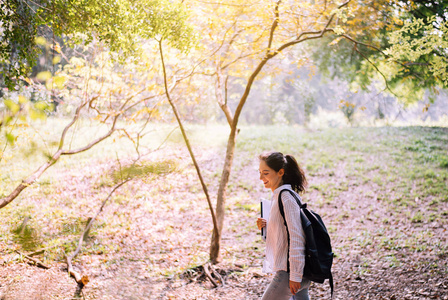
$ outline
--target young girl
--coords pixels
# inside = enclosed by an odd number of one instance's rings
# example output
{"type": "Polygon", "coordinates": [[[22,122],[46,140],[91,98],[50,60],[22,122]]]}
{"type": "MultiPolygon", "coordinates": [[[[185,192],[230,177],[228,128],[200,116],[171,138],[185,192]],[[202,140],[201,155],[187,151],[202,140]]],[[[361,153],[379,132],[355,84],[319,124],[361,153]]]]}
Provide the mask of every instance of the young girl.
{"type": "Polygon", "coordinates": [[[288,238],[284,220],[280,213],[278,203],[278,198],[280,191],[287,189],[293,191],[300,198],[297,193],[304,191],[307,182],[304,173],[293,156],[289,155],[284,155],[278,151],[259,155],[260,162],[259,173],[265,187],[273,190],[273,195],[269,221],[258,217],[257,224],[259,229],[266,227],[267,232],[266,239],[266,256],[263,266],[263,271],[267,273],[271,273],[275,272],[275,277],[264,293],[262,300],[286,300],[290,299],[299,300],[309,300],[308,289],[310,285],[310,281],[302,277],[305,263],[305,236],[300,219],[300,208],[293,196],[288,192],[281,193],[281,200],[283,204],[285,217],[288,227],[290,237],[289,256],[289,263],[288,260],[288,238]]]}

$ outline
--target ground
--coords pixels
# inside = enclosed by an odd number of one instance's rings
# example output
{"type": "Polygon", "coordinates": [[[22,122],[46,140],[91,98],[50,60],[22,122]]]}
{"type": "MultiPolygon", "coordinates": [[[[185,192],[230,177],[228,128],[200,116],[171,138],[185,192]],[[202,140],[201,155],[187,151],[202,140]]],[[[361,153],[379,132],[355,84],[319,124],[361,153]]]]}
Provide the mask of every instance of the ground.
{"type": "MultiPolygon", "coordinates": [[[[259,214],[259,199],[271,197],[259,182],[257,153],[274,148],[295,155],[307,173],[309,186],[303,197],[310,207],[321,215],[329,230],[335,255],[333,274],[335,282],[335,299],[448,299],[448,187],[448,171],[444,162],[448,153],[448,130],[444,128],[402,128],[362,128],[319,131],[292,128],[266,141],[266,128],[242,129],[227,194],[225,227],[221,246],[222,262],[213,267],[224,278],[224,284],[214,287],[201,272],[201,266],[207,263],[212,227],[210,212],[193,167],[180,142],[145,157],[146,165],[169,158],[176,167],[162,174],[150,172],[131,181],[116,191],[97,219],[81,252],[73,262],[77,271],[88,276],[91,281],[81,290],[67,272],[63,253],[72,253],[88,219],[94,215],[114,185],[114,173],[118,168],[116,162],[110,159],[81,160],[76,164],[55,166],[53,171],[29,188],[12,203],[0,211],[0,300],[52,299],[259,299],[272,276],[261,273],[264,245],[256,228],[256,219],[259,214]],[[33,265],[18,253],[29,253],[45,247],[45,253],[34,256],[51,267],[46,270],[33,265]]],[[[196,151],[212,196],[215,197],[223,161],[224,149],[221,144],[207,147],[205,143],[197,147],[196,151]]],[[[324,285],[314,283],[310,290],[311,299],[330,299],[330,289],[327,281],[324,285]]]]}

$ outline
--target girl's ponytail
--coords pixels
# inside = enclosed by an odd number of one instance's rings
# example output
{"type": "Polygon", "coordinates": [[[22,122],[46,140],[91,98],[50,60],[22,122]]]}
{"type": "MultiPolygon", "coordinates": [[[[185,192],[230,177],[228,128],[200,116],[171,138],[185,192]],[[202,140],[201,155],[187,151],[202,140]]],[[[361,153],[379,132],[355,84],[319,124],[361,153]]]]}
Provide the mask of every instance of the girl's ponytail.
{"type": "Polygon", "coordinates": [[[286,160],[285,169],[285,173],[283,177],[283,183],[290,184],[293,190],[297,192],[304,192],[307,185],[307,181],[304,172],[297,162],[295,158],[291,155],[285,155],[286,160]]]}

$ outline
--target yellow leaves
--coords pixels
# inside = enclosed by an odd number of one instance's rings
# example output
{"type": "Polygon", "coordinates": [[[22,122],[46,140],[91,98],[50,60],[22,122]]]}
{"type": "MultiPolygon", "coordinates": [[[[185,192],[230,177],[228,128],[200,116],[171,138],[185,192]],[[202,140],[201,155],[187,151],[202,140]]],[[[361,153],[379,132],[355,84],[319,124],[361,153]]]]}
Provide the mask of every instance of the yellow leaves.
{"type": "Polygon", "coordinates": [[[361,23],[361,20],[357,19],[353,19],[349,20],[345,23],[350,26],[355,26],[360,23],[361,23]]]}
{"type": "Polygon", "coordinates": [[[51,72],[47,71],[41,71],[43,72],[39,72],[36,77],[38,81],[44,82],[50,79],[52,76],[51,72]]]}
{"type": "Polygon", "coordinates": [[[34,84],[33,83],[32,80],[28,79],[30,78],[25,77],[25,78],[22,79],[30,85],[34,84]]]}
{"type": "Polygon", "coordinates": [[[45,85],[48,90],[52,90],[54,88],[54,84],[53,80],[47,80],[45,84],[45,85]]]}
{"type": "Polygon", "coordinates": [[[425,112],[428,112],[430,105],[430,103],[429,103],[425,104],[425,105],[422,110],[423,114],[425,112]]]}
{"type": "Polygon", "coordinates": [[[19,95],[18,98],[18,102],[21,104],[25,104],[28,100],[25,96],[21,95],[19,95]]]}
{"type": "Polygon", "coordinates": [[[57,53],[61,53],[62,51],[60,46],[59,43],[55,43],[54,47],[53,48],[57,53]]]}
{"type": "Polygon", "coordinates": [[[63,89],[66,81],[67,81],[67,78],[63,76],[56,76],[52,79],[54,80],[54,85],[55,83],[56,88],[61,89],[63,89]]]}
{"type": "Polygon", "coordinates": [[[81,67],[85,65],[85,63],[84,59],[77,57],[72,57],[69,62],[72,65],[78,67],[78,66],[81,67]]]}
{"type": "Polygon", "coordinates": [[[37,45],[44,46],[48,43],[47,42],[46,39],[43,37],[37,37],[35,38],[35,42],[37,45]]]}
{"type": "Polygon", "coordinates": [[[61,61],[61,57],[59,56],[54,56],[52,61],[53,65],[57,64],[61,61]]]}
{"type": "Polygon", "coordinates": [[[331,46],[335,45],[344,38],[342,37],[338,36],[340,37],[335,38],[335,39],[328,44],[331,46]]]}
{"type": "MultiPolygon", "coordinates": [[[[354,108],[357,106],[353,103],[351,103],[349,102],[344,100],[340,100],[340,102],[338,106],[339,109],[341,109],[345,107],[350,108],[354,108]]],[[[364,108],[365,110],[365,107],[364,108]]]]}
{"type": "Polygon", "coordinates": [[[7,99],[3,101],[4,105],[6,106],[8,110],[12,112],[12,114],[14,114],[18,113],[20,109],[20,105],[9,99],[7,99]]]}
{"type": "Polygon", "coordinates": [[[38,101],[40,102],[36,102],[34,106],[36,109],[42,111],[49,108],[49,106],[46,102],[42,101],[38,101]]]}
{"type": "Polygon", "coordinates": [[[333,29],[335,33],[335,34],[339,35],[343,35],[345,32],[344,28],[342,28],[342,27],[338,25],[333,28],[333,29]]]}
{"type": "Polygon", "coordinates": [[[17,137],[16,137],[10,133],[8,132],[6,132],[5,135],[7,141],[10,145],[14,146],[14,142],[15,142],[17,137]]]}
{"type": "Polygon", "coordinates": [[[160,113],[158,109],[157,108],[153,108],[143,107],[143,108],[135,112],[130,119],[131,121],[136,122],[139,117],[143,115],[145,117],[150,116],[154,118],[158,118],[160,117],[160,113]]]}
{"type": "Polygon", "coordinates": [[[156,84],[153,84],[146,86],[145,90],[151,92],[149,91],[153,91],[157,89],[158,87],[158,85],[156,84]]]}
{"type": "Polygon", "coordinates": [[[317,67],[314,65],[309,65],[307,66],[309,70],[310,71],[308,75],[309,79],[310,81],[314,75],[315,77],[315,75],[317,71],[317,67]]]}
{"type": "MultiPolygon", "coordinates": [[[[28,125],[26,123],[28,118],[35,119],[46,119],[46,111],[52,109],[51,105],[44,101],[31,102],[28,98],[23,95],[18,95],[16,99],[5,99],[3,102],[7,110],[4,115],[3,121],[6,126],[14,120],[21,120],[18,124],[14,123],[15,128],[28,125]]],[[[6,136],[9,143],[14,143],[15,139],[14,135],[6,136]]]]}
{"type": "MultiPolygon", "coordinates": [[[[350,102],[345,100],[340,100],[338,107],[340,109],[350,109],[354,110],[357,107],[356,104],[350,102]]],[[[366,109],[365,105],[360,107],[358,107],[361,111],[365,111],[366,109]]]]}
{"type": "MultiPolygon", "coordinates": [[[[62,89],[67,79],[65,76],[52,76],[51,72],[47,71],[43,71],[43,72],[38,73],[36,77],[38,81],[43,82],[45,82],[46,88],[50,90],[55,88],[60,89],[62,89]]],[[[30,84],[31,84],[31,80],[27,78],[23,79],[30,84]]]]}
{"type": "Polygon", "coordinates": [[[38,119],[45,120],[46,116],[47,115],[43,112],[44,111],[34,109],[30,110],[29,114],[31,118],[31,119],[36,120],[38,119]]]}

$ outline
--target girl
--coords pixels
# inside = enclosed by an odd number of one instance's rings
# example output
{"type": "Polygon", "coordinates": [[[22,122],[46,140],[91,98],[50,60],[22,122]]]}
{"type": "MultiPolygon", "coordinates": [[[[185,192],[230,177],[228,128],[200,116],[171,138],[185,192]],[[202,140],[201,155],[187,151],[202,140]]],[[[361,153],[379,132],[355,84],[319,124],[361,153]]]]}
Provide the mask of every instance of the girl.
{"type": "Polygon", "coordinates": [[[308,289],[310,285],[310,281],[302,277],[305,263],[305,235],[303,231],[300,219],[300,208],[293,196],[288,192],[283,192],[281,196],[290,237],[290,244],[288,250],[288,238],[286,229],[283,218],[280,213],[278,205],[278,197],[281,190],[287,189],[293,191],[300,198],[297,193],[304,191],[307,183],[304,173],[293,156],[289,155],[284,155],[278,151],[259,155],[260,163],[259,170],[261,179],[265,187],[273,190],[273,195],[269,221],[258,217],[257,224],[259,229],[267,226],[266,245],[266,257],[262,267],[265,273],[276,273],[273,280],[264,293],[262,300],[286,300],[290,299],[299,300],[309,300],[308,289]]]}

